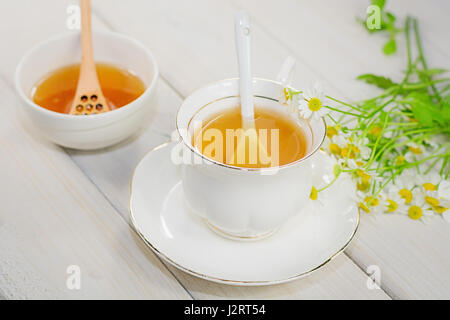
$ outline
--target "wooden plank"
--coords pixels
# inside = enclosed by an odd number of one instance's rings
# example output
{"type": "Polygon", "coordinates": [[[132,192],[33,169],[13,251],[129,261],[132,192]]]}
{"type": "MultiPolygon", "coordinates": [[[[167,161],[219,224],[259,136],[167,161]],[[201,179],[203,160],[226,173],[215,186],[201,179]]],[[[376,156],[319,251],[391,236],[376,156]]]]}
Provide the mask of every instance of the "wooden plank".
{"type": "Polygon", "coordinates": [[[302,279],[289,283],[267,287],[233,287],[216,284],[208,281],[196,278],[187,274],[177,274],[194,297],[198,299],[281,299],[285,300],[292,299],[351,299],[355,300],[362,299],[390,299],[383,290],[369,289],[366,284],[368,278],[352,261],[342,254],[330,263],[314,273],[302,279]]]}
{"type": "MultiPolygon", "coordinates": [[[[376,91],[367,87],[360,91],[361,85],[351,81],[358,74],[365,72],[374,72],[385,75],[400,76],[398,71],[403,69],[405,50],[401,45],[397,55],[387,58],[380,53],[380,48],[386,39],[382,37],[370,36],[362,29],[355,25],[353,17],[364,14],[366,3],[356,2],[343,4],[331,1],[309,3],[286,0],[275,3],[268,1],[235,1],[248,10],[258,24],[270,19],[270,23],[265,26],[268,32],[279,39],[281,44],[292,49],[297,57],[307,60],[309,65],[338,83],[344,95],[356,99],[373,95],[376,91]],[[313,28],[313,32],[302,32],[315,21],[320,21],[321,27],[313,28]],[[317,58],[316,51],[326,52],[317,58]],[[291,41],[298,36],[302,41],[291,41]],[[327,47],[333,48],[332,53],[327,51],[327,47]],[[365,59],[357,59],[361,53],[365,59]],[[313,46],[304,46],[310,42],[313,46]],[[315,37],[322,41],[314,41],[315,37]]],[[[346,251],[353,260],[363,269],[370,265],[378,265],[382,271],[382,286],[390,296],[397,298],[450,298],[450,277],[447,270],[450,270],[450,226],[437,216],[430,224],[425,225],[402,216],[378,215],[373,217],[362,217],[360,236],[346,251]]],[[[436,42],[442,43],[447,37],[444,30],[449,30],[449,19],[444,19],[438,7],[431,2],[424,3],[419,1],[408,1],[408,5],[403,7],[396,1],[392,3],[392,11],[401,13],[419,13],[422,36],[430,65],[448,68],[448,51],[436,46],[436,42]]]]}

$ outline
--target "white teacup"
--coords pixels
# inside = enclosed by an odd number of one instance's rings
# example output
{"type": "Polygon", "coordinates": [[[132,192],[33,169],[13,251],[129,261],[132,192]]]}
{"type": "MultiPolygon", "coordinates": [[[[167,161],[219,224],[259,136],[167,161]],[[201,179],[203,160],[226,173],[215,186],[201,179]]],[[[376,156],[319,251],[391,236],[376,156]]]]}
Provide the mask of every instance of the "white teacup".
{"type": "Polygon", "coordinates": [[[142,95],[130,103],[118,109],[93,116],[76,116],[54,112],[41,107],[34,103],[31,96],[33,86],[50,72],[61,67],[81,62],[80,32],[69,32],[55,37],[39,44],[32,48],[21,60],[16,70],[15,77],[15,85],[26,112],[40,132],[50,140],[62,146],[78,149],[94,149],[106,147],[122,141],[138,130],[145,122],[154,105],[155,95],[154,93],[158,77],[158,68],[156,62],[151,53],[146,47],[137,41],[125,35],[109,32],[93,33],[93,39],[94,52],[96,61],[112,64],[133,71],[146,84],[146,89],[142,95]]]}
{"type": "Polygon", "coordinates": [[[223,110],[239,105],[239,79],[230,79],[211,84],[196,91],[184,100],[177,113],[177,130],[192,161],[182,164],[182,179],[185,201],[190,210],[207,220],[208,224],[216,231],[225,236],[241,240],[258,239],[270,235],[283,223],[306,207],[312,185],[312,173],[311,158],[319,149],[326,135],[326,125],[323,119],[307,121],[298,118],[297,114],[289,113],[288,108],[278,102],[283,86],[278,82],[254,78],[253,83],[254,100],[256,106],[272,109],[289,116],[301,126],[308,140],[307,153],[303,158],[294,162],[274,168],[246,168],[233,166],[218,162],[204,156],[192,145],[193,123],[206,118],[223,110]]]}

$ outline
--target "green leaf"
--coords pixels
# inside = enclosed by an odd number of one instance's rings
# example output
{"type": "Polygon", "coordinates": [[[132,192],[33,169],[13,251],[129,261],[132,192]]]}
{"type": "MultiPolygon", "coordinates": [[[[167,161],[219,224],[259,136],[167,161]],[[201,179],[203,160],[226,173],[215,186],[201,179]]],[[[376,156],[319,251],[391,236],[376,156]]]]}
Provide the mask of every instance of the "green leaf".
{"type": "Polygon", "coordinates": [[[422,75],[430,77],[433,76],[437,75],[442,74],[448,71],[448,70],[440,68],[432,68],[434,69],[416,70],[419,75],[422,75]]]}
{"type": "Polygon", "coordinates": [[[442,116],[443,118],[447,123],[450,122],[450,108],[446,108],[444,109],[443,109],[441,113],[442,113],[442,116]]]}
{"type": "Polygon", "coordinates": [[[393,23],[391,24],[395,23],[396,19],[395,15],[393,15],[393,14],[389,12],[385,12],[386,14],[386,16],[390,23],[393,23]]]}
{"type": "Polygon", "coordinates": [[[414,115],[414,118],[419,121],[420,124],[427,126],[432,126],[433,122],[433,119],[430,113],[424,108],[419,104],[411,104],[412,111],[414,115]]]}
{"type": "Polygon", "coordinates": [[[385,55],[390,55],[396,52],[397,47],[396,46],[396,42],[395,38],[391,38],[385,45],[384,44],[383,51],[385,55]]]}
{"type": "Polygon", "coordinates": [[[406,98],[407,102],[411,107],[414,117],[419,123],[425,126],[432,126],[434,121],[442,125],[445,121],[442,117],[442,111],[438,107],[434,105],[432,100],[430,96],[425,92],[414,91],[410,93],[406,98]]]}
{"type": "Polygon", "coordinates": [[[443,93],[450,90],[450,84],[447,85],[439,91],[441,92],[439,93],[443,93]]]}
{"type": "Polygon", "coordinates": [[[450,95],[446,95],[448,96],[443,97],[442,102],[441,100],[442,108],[441,113],[442,117],[445,122],[447,126],[449,126],[450,118],[450,95]]]}
{"type": "Polygon", "coordinates": [[[382,89],[386,89],[396,85],[398,84],[394,82],[389,78],[372,74],[363,74],[359,76],[358,75],[357,79],[376,86],[382,89]]]}
{"type": "Polygon", "coordinates": [[[386,1],[386,0],[372,0],[372,5],[375,5],[378,6],[382,11],[385,5],[386,1]]]}

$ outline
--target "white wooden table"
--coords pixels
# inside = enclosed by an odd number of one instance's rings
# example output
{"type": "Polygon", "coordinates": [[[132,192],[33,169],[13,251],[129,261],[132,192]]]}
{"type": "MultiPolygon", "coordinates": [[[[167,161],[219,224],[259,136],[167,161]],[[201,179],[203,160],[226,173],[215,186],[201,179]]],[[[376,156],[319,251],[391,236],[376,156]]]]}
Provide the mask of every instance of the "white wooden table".
{"type": "MultiPolygon", "coordinates": [[[[41,138],[20,110],[20,102],[13,89],[13,74],[20,57],[33,45],[66,30],[67,7],[76,0],[1,1],[0,39],[3,43],[0,58],[0,299],[55,298],[220,299],[224,298],[285,299],[335,299],[450,298],[450,225],[438,217],[426,224],[397,215],[363,215],[357,236],[344,254],[311,276],[288,284],[266,287],[235,287],[217,284],[195,278],[164,263],[143,244],[130,226],[128,214],[129,178],[138,160],[150,149],[167,140],[174,129],[174,114],[184,97],[197,88],[209,82],[238,75],[233,38],[233,16],[239,8],[247,9],[253,24],[254,73],[257,77],[274,78],[285,56],[292,55],[299,61],[294,86],[302,87],[314,79],[321,80],[329,94],[349,101],[375,94],[375,89],[354,80],[357,75],[368,71],[399,78],[405,65],[405,50],[400,41],[398,55],[387,58],[380,51],[385,39],[380,35],[371,36],[355,22],[355,17],[364,15],[368,1],[222,0],[169,1],[155,0],[93,0],[93,28],[112,30],[130,35],[141,41],[153,51],[161,70],[157,93],[158,107],[146,128],[132,139],[106,150],[83,152],[63,149],[41,138]],[[82,272],[81,290],[69,290],[66,285],[68,265],[79,265],[82,272]],[[370,290],[367,286],[367,266],[377,265],[381,271],[381,290],[370,290]]],[[[408,13],[418,16],[429,65],[449,68],[450,44],[448,40],[450,5],[448,1],[398,1],[388,1],[388,7],[400,17],[408,13]]]]}

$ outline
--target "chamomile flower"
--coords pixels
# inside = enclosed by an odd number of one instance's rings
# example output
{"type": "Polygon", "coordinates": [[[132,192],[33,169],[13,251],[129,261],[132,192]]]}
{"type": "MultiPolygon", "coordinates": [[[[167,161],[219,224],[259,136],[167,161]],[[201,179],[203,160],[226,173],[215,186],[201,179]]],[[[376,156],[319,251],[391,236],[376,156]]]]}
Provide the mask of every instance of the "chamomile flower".
{"type": "Polygon", "coordinates": [[[399,156],[395,156],[394,160],[394,164],[398,166],[400,166],[406,164],[406,160],[404,156],[402,155],[397,155],[399,156]]]}
{"type": "Polygon", "coordinates": [[[283,87],[279,95],[279,100],[278,98],[279,103],[284,105],[288,107],[288,111],[292,113],[296,111],[298,106],[301,96],[302,95],[293,93],[288,87],[283,87]]]}
{"type": "Polygon", "coordinates": [[[356,183],[357,190],[362,191],[367,191],[370,187],[373,180],[373,178],[370,174],[365,171],[361,169],[356,169],[355,174],[354,173],[356,180],[357,178],[357,185],[356,183]]]}
{"type": "Polygon", "coordinates": [[[409,162],[414,162],[418,160],[423,154],[424,150],[423,147],[411,142],[407,144],[407,151],[405,154],[405,159],[409,162]]]}
{"type": "MultiPolygon", "coordinates": [[[[446,212],[450,206],[450,202],[444,198],[440,196],[438,191],[441,187],[442,182],[439,185],[439,189],[437,189],[437,186],[430,182],[422,184],[422,188],[418,189],[421,191],[425,201],[432,211],[438,214],[442,214],[446,212]]],[[[445,183],[444,186],[445,188],[445,183]]]]}
{"type": "Polygon", "coordinates": [[[366,163],[362,161],[358,160],[350,159],[340,159],[339,162],[346,165],[349,169],[354,170],[359,168],[365,165],[366,163]]]}
{"type": "Polygon", "coordinates": [[[430,214],[429,207],[426,203],[423,197],[418,196],[420,195],[415,195],[414,197],[414,201],[409,204],[408,208],[407,213],[410,218],[414,220],[418,220],[425,216],[429,216],[430,214]]]}
{"type": "Polygon", "coordinates": [[[367,138],[365,138],[361,140],[363,141],[359,141],[358,146],[360,157],[364,160],[366,160],[370,158],[372,150],[368,147],[367,146],[369,143],[369,139],[367,138]]]}
{"type": "Polygon", "coordinates": [[[325,116],[329,111],[323,106],[325,99],[325,95],[320,84],[317,81],[311,88],[307,88],[303,93],[303,99],[300,99],[299,108],[300,115],[306,119],[314,118],[318,119],[325,116]]]}
{"type": "Polygon", "coordinates": [[[278,101],[280,104],[287,105],[289,101],[291,98],[291,93],[288,87],[283,83],[282,84],[282,88],[279,93],[278,96],[278,101]]]}
{"type": "Polygon", "coordinates": [[[338,134],[334,135],[331,139],[327,138],[327,142],[325,147],[327,151],[328,152],[335,156],[340,156],[343,148],[347,145],[348,141],[344,134],[340,132],[338,134]]]}
{"type": "Polygon", "coordinates": [[[403,203],[405,204],[409,204],[412,202],[413,198],[413,189],[415,185],[409,173],[410,172],[404,171],[395,181],[394,185],[392,185],[391,190],[391,191],[396,193],[403,199],[403,203]]]}
{"type": "Polygon", "coordinates": [[[407,207],[404,203],[404,199],[399,195],[397,190],[391,187],[388,192],[382,194],[382,203],[383,209],[385,213],[395,213],[406,214],[407,212],[407,207]]]}
{"type": "Polygon", "coordinates": [[[333,138],[333,136],[337,135],[340,131],[342,126],[338,125],[333,126],[327,125],[327,136],[329,139],[333,138]]]}
{"type": "Polygon", "coordinates": [[[331,139],[332,142],[336,144],[341,148],[343,148],[347,146],[348,142],[348,138],[343,134],[340,133],[336,135],[331,139]]]}
{"type": "Polygon", "coordinates": [[[418,175],[417,180],[418,184],[422,186],[425,190],[426,191],[437,191],[438,189],[438,185],[440,184],[441,180],[441,179],[440,175],[436,172],[433,171],[426,175],[418,175]]]}
{"type": "Polygon", "coordinates": [[[407,144],[408,150],[409,151],[417,155],[423,153],[423,148],[415,143],[412,142],[407,144]]]}

